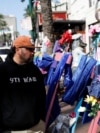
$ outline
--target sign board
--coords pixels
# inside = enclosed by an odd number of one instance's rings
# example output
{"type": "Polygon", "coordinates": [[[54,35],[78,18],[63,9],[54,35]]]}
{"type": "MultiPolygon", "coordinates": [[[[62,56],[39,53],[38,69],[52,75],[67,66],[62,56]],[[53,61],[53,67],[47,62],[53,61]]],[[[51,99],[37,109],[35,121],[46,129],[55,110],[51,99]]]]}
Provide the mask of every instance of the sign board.
{"type": "MultiPolygon", "coordinates": [[[[52,17],[54,21],[57,20],[66,20],[67,18],[66,12],[53,12],[52,15],[52,17]]],[[[42,17],[41,13],[38,13],[39,26],[40,25],[42,25],[42,17]]]]}
{"type": "Polygon", "coordinates": [[[32,24],[31,17],[27,17],[21,21],[21,28],[29,31],[30,30],[32,30],[32,24]]]}

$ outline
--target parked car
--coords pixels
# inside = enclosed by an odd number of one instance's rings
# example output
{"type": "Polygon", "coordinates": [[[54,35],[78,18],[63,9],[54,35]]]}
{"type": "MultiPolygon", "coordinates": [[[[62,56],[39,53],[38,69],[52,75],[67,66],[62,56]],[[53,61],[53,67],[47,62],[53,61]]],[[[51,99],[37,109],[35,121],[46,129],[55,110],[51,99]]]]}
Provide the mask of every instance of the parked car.
{"type": "Polygon", "coordinates": [[[4,47],[0,47],[0,56],[3,61],[5,61],[5,59],[7,55],[10,51],[10,47],[6,46],[2,46],[4,47]]]}

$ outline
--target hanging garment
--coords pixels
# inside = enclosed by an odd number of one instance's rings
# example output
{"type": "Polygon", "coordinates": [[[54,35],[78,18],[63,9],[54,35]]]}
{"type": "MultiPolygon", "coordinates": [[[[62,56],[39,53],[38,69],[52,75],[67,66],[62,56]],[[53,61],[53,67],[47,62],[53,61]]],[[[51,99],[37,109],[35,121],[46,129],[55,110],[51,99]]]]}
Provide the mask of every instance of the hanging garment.
{"type": "Polygon", "coordinates": [[[45,79],[45,83],[46,85],[50,85],[51,83],[52,78],[54,74],[56,68],[58,64],[59,63],[55,60],[54,60],[51,65],[48,71],[48,73],[45,79]]]}
{"type": "MultiPolygon", "coordinates": [[[[98,99],[100,98],[100,74],[99,76],[100,72],[100,65],[96,65],[95,68],[95,73],[94,77],[91,82],[89,86],[87,87],[88,93],[90,96],[93,96],[98,99]]],[[[93,117],[89,117],[88,114],[90,112],[86,111],[85,111],[82,116],[82,122],[83,124],[89,122],[91,120],[92,120],[93,117]]],[[[89,104],[85,103],[82,103],[86,105],[84,106],[88,109],[86,110],[90,110],[91,106],[89,104]]]]}
{"type": "Polygon", "coordinates": [[[63,49],[61,47],[59,43],[59,40],[56,40],[54,45],[53,52],[53,53],[60,52],[62,53],[63,49]]]}
{"type": "Polygon", "coordinates": [[[72,84],[72,73],[71,64],[65,64],[64,75],[64,83],[63,81],[64,87],[71,85],[69,84],[72,84]]]}
{"type": "Polygon", "coordinates": [[[68,59],[70,55],[71,54],[65,53],[64,53],[60,61],[57,66],[53,76],[51,80],[51,85],[50,83],[46,99],[46,128],[50,127],[49,126],[55,119],[59,114],[60,112],[60,108],[57,95],[58,82],[63,72],[66,62],[68,59]]]}
{"type": "MultiPolygon", "coordinates": [[[[56,52],[55,55],[54,59],[51,65],[49,71],[48,69],[48,73],[46,77],[46,85],[50,85],[51,83],[51,81],[57,67],[57,66],[61,60],[64,53],[56,52]]],[[[72,54],[69,52],[65,53],[70,56],[67,61],[64,67],[64,86],[68,85],[72,80],[72,71],[71,67],[72,61],[72,54]]]]}
{"type": "Polygon", "coordinates": [[[44,82],[46,86],[47,84],[47,78],[48,72],[50,68],[50,67],[54,61],[54,59],[49,55],[45,53],[46,54],[44,54],[41,56],[35,56],[34,60],[34,64],[38,67],[44,76],[44,82]]]}
{"type": "Polygon", "coordinates": [[[34,60],[35,66],[36,64],[39,68],[46,69],[52,64],[53,60],[53,58],[47,54],[46,53],[44,54],[42,55],[44,56],[38,57],[34,60]]]}
{"type": "Polygon", "coordinates": [[[57,52],[56,51],[54,58],[52,59],[54,59],[51,65],[49,71],[48,69],[48,73],[45,79],[46,83],[46,85],[50,85],[51,83],[52,78],[56,69],[58,64],[60,61],[62,57],[63,53],[57,52]]]}
{"type": "Polygon", "coordinates": [[[94,58],[90,58],[88,61],[88,63],[86,67],[83,72],[83,75],[80,81],[80,85],[78,91],[77,90],[77,95],[76,98],[78,96],[79,98],[85,96],[82,94],[84,94],[87,84],[91,75],[93,69],[97,62],[94,58]],[[80,95],[78,95],[78,94],[79,94],[80,95]]]}
{"type": "Polygon", "coordinates": [[[92,82],[90,86],[88,88],[88,92],[90,96],[93,96],[98,99],[100,98],[100,75],[99,75],[95,76],[95,77],[92,82]]]}
{"type": "Polygon", "coordinates": [[[66,90],[62,98],[63,101],[69,104],[73,105],[76,100],[80,97],[82,97],[82,95],[84,91],[84,89],[90,76],[92,70],[94,66],[95,64],[96,66],[96,60],[92,58],[90,58],[88,59],[86,55],[83,55],[80,62],[78,67],[74,75],[73,76],[73,84],[68,86],[66,89],[66,90]]]}
{"type": "MultiPolygon", "coordinates": [[[[84,69],[86,64],[87,56],[82,56],[82,60],[81,58],[78,68],[77,66],[77,69],[72,78],[72,84],[71,84],[68,86],[67,87],[64,94],[62,98],[62,101],[66,102],[67,98],[69,97],[70,98],[71,89],[73,91],[71,88],[74,87],[72,86],[76,84],[74,83],[78,84],[78,80],[80,79],[80,75],[84,69]]],[[[71,103],[67,101],[70,105],[71,103]]],[[[74,91],[75,91],[75,90],[74,89],[74,91]]]]}

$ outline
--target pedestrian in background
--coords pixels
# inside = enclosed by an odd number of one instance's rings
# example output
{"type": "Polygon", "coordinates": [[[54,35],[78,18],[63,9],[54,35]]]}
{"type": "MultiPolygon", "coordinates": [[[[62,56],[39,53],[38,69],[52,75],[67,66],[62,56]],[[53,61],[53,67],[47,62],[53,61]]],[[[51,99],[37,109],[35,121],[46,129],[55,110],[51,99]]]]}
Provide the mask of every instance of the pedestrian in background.
{"type": "Polygon", "coordinates": [[[88,45],[80,40],[80,42],[77,47],[74,47],[76,48],[72,50],[73,59],[72,64],[72,72],[74,73],[76,70],[79,64],[81,57],[87,53],[85,51],[86,49],[85,50],[86,46],[88,45]]]}
{"type": "Polygon", "coordinates": [[[46,95],[43,76],[40,71],[33,63],[34,50],[35,48],[31,38],[27,36],[19,36],[19,37],[15,39],[12,46],[11,51],[4,62],[0,64],[0,85],[2,86],[0,90],[0,133],[9,133],[7,132],[13,133],[18,130],[18,133],[24,132],[25,133],[38,131],[42,132],[44,130],[44,126],[45,114],[45,101],[46,95]],[[42,127],[39,127],[39,123],[43,123],[40,126],[42,125],[42,127]]]}

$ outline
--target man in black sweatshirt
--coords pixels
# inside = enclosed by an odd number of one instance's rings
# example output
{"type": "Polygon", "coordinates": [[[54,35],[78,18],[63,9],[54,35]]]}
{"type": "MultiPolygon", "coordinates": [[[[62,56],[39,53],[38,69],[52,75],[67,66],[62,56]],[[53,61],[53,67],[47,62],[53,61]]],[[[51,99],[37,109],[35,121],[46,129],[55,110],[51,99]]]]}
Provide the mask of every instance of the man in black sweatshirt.
{"type": "MultiPolygon", "coordinates": [[[[0,128],[1,132],[0,133],[5,133],[9,131],[11,132],[15,131],[19,131],[19,133],[24,130],[28,133],[27,129],[28,130],[31,130],[36,131],[35,127],[37,127],[37,126],[41,120],[45,121],[45,106],[46,94],[45,89],[43,76],[40,71],[33,63],[34,50],[35,48],[31,38],[27,36],[20,36],[14,40],[11,50],[6,59],[5,62],[1,63],[0,64],[0,113],[0,128]]],[[[38,131],[42,130],[38,128],[38,131]]]]}

